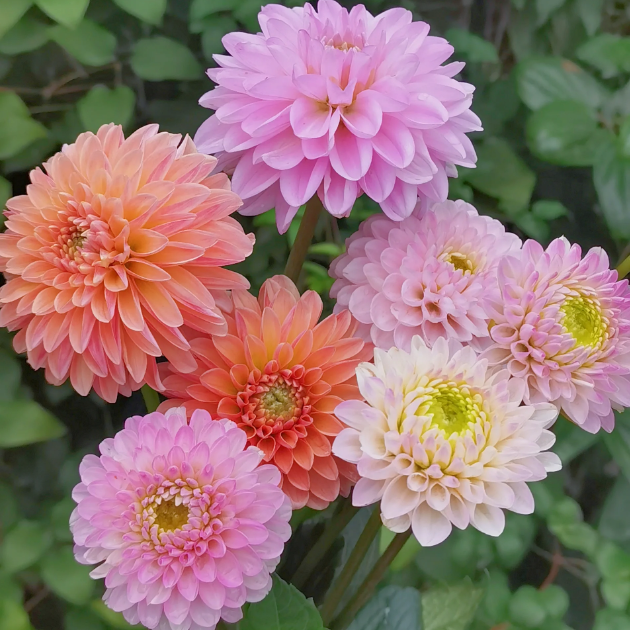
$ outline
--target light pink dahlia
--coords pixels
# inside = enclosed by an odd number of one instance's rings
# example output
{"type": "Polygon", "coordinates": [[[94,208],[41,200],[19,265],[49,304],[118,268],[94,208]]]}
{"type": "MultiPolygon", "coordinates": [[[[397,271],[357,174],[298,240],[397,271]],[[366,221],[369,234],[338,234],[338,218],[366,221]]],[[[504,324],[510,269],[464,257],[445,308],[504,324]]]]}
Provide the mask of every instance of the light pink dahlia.
{"type": "Polygon", "coordinates": [[[311,5],[290,9],[276,4],[266,5],[258,16],[262,34],[231,33],[222,39],[228,54],[214,56],[219,68],[208,70],[209,77],[219,85],[201,99],[201,105],[217,111],[199,130],[195,139],[201,151],[220,155],[219,167],[233,171],[233,189],[246,201],[239,212],[253,216],[275,207],[279,231],[284,232],[300,206],[317,193],[328,211],[336,217],[348,216],[357,197],[364,192],[377,202],[389,217],[399,221],[411,214],[419,194],[438,201],[446,199],[449,177],[457,174],[454,164],[473,167],[477,156],[466,133],[481,129],[479,118],[470,111],[474,86],[452,79],[464,67],[460,62],[442,66],[454,49],[445,39],[428,36],[429,24],[412,21],[412,12],[398,7],[374,17],[360,4],[349,12],[333,0],[319,0],[316,11],[311,5]]]}
{"type": "Polygon", "coordinates": [[[199,630],[215,628],[221,618],[231,623],[240,619],[243,603],[260,601],[272,587],[270,573],[276,568],[285,542],[290,536],[290,502],[279,488],[280,474],[273,465],[259,465],[263,454],[257,447],[246,447],[246,434],[229,420],[213,421],[207,411],[194,412],[188,424],[184,408],[127,419],[124,430],[100,443],[101,456],[87,455],[80,465],[81,482],[74,488],[73,497],[78,504],[70,518],[77,560],[84,564],[100,564],[91,574],[94,578],[104,577],[107,590],[103,599],[110,608],[123,614],[128,622],[159,630],[199,630]]]}
{"type": "Polygon", "coordinates": [[[609,269],[608,255],[600,248],[593,248],[582,258],[581,248],[559,237],[544,250],[540,244],[532,240],[525,242],[521,254],[507,257],[499,264],[498,279],[500,292],[490,311],[493,325],[490,330],[492,345],[484,354],[492,364],[505,365],[513,377],[522,381],[526,389],[525,399],[532,402],[551,401],[568,418],[589,432],[596,432],[601,428],[610,432],[614,426],[614,411],[630,406],[630,293],[627,280],[618,280],[617,271],[609,269]]]}
{"type": "Polygon", "coordinates": [[[330,295],[337,300],[335,310],[340,311],[347,308],[361,324],[358,333],[378,347],[388,349],[393,346],[409,351],[413,335],[420,334],[430,346],[441,336],[464,342],[488,337],[487,301],[497,293],[497,267],[501,257],[520,248],[521,242],[517,236],[507,233],[500,221],[479,215],[473,206],[462,201],[447,201],[423,210],[419,207],[411,216],[398,223],[381,215],[371,216],[347,242],[347,251],[331,263],[330,275],[336,279],[330,295]]]}
{"type": "Polygon", "coordinates": [[[367,401],[344,401],[336,407],[335,414],[349,426],[337,436],[333,445],[333,454],[357,465],[360,477],[352,494],[353,505],[364,506],[379,501],[384,524],[397,533],[411,528],[421,545],[430,546],[441,542],[450,534],[453,525],[462,530],[470,525],[489,535],[500,536],[505,524],[504,509],[523,514],[533,513],[534,499],[526,483],[544,479],[548,472],[560,469],[560,459],[548,450],[556,438],[548,429],[559,413],[551,403],[523,406],[523,381],[510,379],[507,370],[489,371],[487,361],[480,358],[473,348],[440,337],[431,349],[417,335],[412,341],[410,354],[394,347],[388,351],[376,349],[374,364],[364,363],[357,370],[359,389],[367,401]]]}
{"type": "Polygon", "coordinates": [[[33,369],[45,368],[47,381],[58,386],[68,378],[77,392],[86,396],[92,388],[108,402],[114,402],[119,392],[127,396],[147,382],[153,389],[161,389],[155,358],[163,355],[186,372],[197,368],[188,343],[180,331],[183,325],[208,334],[225,334],[228,327],[214,300],[228,289],[249,287],[247,279],[222,267],[240,262],[252,253],[253,235],[247,235],[231,215],[241,203],[224,174],[211,175],[217,160],[198,152],[190,138],[159,131],[157,124],[143,127],[125,139],[122,127],[111,124],[102,126],[96,134],[85,132],[46,162],[43,169],[33,169],[25,194],[8,200],[6,230],[0,237],[0,269],[8,280],[0,291],[0,325],[17,332],[13,345],[18,352],[26,352],[33,369]]]}

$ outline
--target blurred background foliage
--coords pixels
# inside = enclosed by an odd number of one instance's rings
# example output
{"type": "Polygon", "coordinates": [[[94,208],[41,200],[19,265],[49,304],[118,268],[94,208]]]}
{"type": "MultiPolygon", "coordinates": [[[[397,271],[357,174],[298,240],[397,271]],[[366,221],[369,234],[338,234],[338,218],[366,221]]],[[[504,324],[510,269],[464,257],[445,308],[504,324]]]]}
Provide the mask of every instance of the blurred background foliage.
{"type": "MultiPolygon", "coordinates": [[[[623,0],[404,0],[400,3],[454,44],[456,57],[468,62],[462,78],[477,86],[474,109],[486,126],[474,139],[480,159],[476,170],[463,170],[451,186],[451,197],[466,199],[522,236],[546,242],[562,233],[586,247],[604,246],[614,264],[630,253],[630,4],[623,0]]],[[[535,487],[536,511],[532,516],[509,515],[505,532],[494,540],[471,529],[453,534],[443,545],[423,550],[411,539],[395,562],[383,588],[356,618],[350,630],[630,630],[630,413],[620,414],[615,434],[592,436],[560,420],[556,448],[566,468],[535,487]]],[[[153,121],[169,131],[192,134],[208,114],[196,102],[211,86],[203,71],[222,50],[221,37],[230,30],[256,31],[260,0],[0,0],[0,204],[25,190],[29,171],[81,132],[114,120],[129,131],[153,121]]],[[[13,353],[9,334],[0,334],[0,630],[112,630],[129,626],[100,603],[101,588],[73,558],[68,523],[79,459],[122,426],[125,417],[145,411],[140,394],[108,406],[93,395],[82,399],[67,386],[53,388],[13,353]]],[[[322,294],[330,311],[328,263],[343,250],[344,241],[377,207],[361,198],[349,219],[338,221],[322,216],[301,283],[322,294]]],[[[281,272],[297,228],[297,219],[284,237],[277,234],[273,213],[242,221],[258,238],[254,253],[240,268],[256,290],[266,277],[281,272]]],[[[279,574],[287,580],[330,514],[295,513],[293,536],[279,574]]],[[[360,512],[337,542],[334,555],[305,591],[318,602],[347,558],[367,515],[360,512]]],[[[240,630],[287,630],[299,627],[291,614],[270,625],[258,603],[240,630]]],[[[297,597],[283,582],[277,581],[270,602],[297,597]]],[[[367,554],[358,579],[368,571],[380,551],[376,545],[367,554]]],[[[387,0],[367,0],[367,8],[377,13],[395,4],[387,0]]],[[[305,615],[299,629],[320,629],[314,615],[305,615]]],[[[384,530],[380,546],[389,541],[384,530]]]]}

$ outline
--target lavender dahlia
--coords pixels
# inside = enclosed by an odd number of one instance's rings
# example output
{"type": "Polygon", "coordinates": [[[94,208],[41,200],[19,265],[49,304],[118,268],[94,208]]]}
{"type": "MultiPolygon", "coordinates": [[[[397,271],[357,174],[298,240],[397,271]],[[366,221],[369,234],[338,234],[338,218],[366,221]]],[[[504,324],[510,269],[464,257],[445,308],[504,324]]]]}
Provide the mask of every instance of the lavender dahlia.
{"type": "Polygon", "coordinates": [[[213,421],[207,411],[195,411],[188,425],[184,408],[128,419],[123,430],[100,445],[101,456],[87,455],[80,465],[81,481],[72,492],[77,505],[70,519],[77,560],[84,564],[100,564],[90,574],[95,578],[105,578],[105,604],[122,613],[128,622],[159,630],[212,630],[221,618],[232,623],[241,618],[242,604],[261,600],[271,588],[271,573],[275,568],[291,531],[288,522],[291,515],[289,500],[278,487],[281,474],[271,465],[259,466],[263,453],[253,446],[245,450],[246,434],[229,420],[213,421]]]}
{"type": "Polygon", "coordinates": [[[330,295],[337,300],[335,310],[340,311],[347,308],[360,323],[359,333],[378,347],[388,349],[393,346],[409,351],[413,335],[419,334],[431,346],[440,336],[466,343],[488,337],[488,317],[486,305],[498,293],[497,267],[501,257],[520,248],[521,242],[518,237],[507,232],[499,221],[478,214],[473,206],[462,201],[445,201],[422,211],[420,205],[413,215],[399,222],[377,215],[362,223],[358,231],[347,240],[347,251],[334,261],[329,274],[336,279],[330,295]]]}
{"type": "Polygon", "coordinates": [[[614,424],[614,411],[630,406],[630,293],[627,280],[618,280],[617,272],[609,269],[609,258],[601,248],[593,248],[582,258],[581,248],[559,237],[545,249],[535,241],[526,241],[520,254],[505,257],[498,269],[499,293],[489,312],[493,322],[490,332],[492,344],[485,354],[491,364],[505,366],[513,378],[520,380],[525,388],[525,399],[530,402],[551,401],[568,418],[589,432],[612,431],[614,424]]]}
{"type": "Polygon", "coordinates": [[[279,231],[285,232],[300,206],[317,193],[328,211],[336,217],[348,216],[357,197],[364,192],[379,203],[389,217],[399,221],[411,214],[419,194],[434,200],[445,200],[448,188],[447,177],[457,175],[454,165],[474,166],[477,158],[467,133],[481,129],[479,118],[470,111],[474,86],[454,80],[464,65],[460,62],[440,65],[450,57],[454,48],[444,39],[428,36],[429,25],[412,21],[412,12],[398,7],[373,17],[361,4],[348,11],[333,0],[319,0],[316,10],[311,4],[291,9],[275,4],[264,6],[258,17],[262,34],[230,33],[222,39],[228,54],[214,56],[219,67],[207,73],[219,86],[201,98],[200,104],[217,112],[200,127],[195,139],[201,151],[218,155],[220,168],[233,171],[233,190],[243,198],[242,214],[255,215],[275,207],[279,231]]]}

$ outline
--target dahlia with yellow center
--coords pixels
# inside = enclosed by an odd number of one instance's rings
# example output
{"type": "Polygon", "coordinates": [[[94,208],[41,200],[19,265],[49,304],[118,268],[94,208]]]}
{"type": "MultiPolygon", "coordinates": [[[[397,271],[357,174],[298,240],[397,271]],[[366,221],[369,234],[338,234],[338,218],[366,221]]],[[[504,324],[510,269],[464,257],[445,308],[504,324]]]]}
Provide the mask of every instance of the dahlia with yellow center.
{"type": "Polygon", "coordinates": [[[627,280],[618,280],[617,272],[609,269],[608,256],[599,248],[592,248],[583,258],[580,247],[562,238],[553,241],[545,250],[536,241],[527,241],[521,252],[505,258],[498,267],[499,295],[489,303],[491,345],[484,354],[492,364],[505,366],[513,377],[524,382],[526,400],[536,402],[545,400],[553,402],[564,415],[587,431],[612,430],[614,426],[614,411],[630,406],[630,293],[627,280]]]}
{"type": "Polygon", "coordinates": [[[245,291],[233,291],[225,314],[229,330],[228,335],[220,338],[195,334],[189,339],[193,354],[199,366],[196,371],[184,374],[172,363],[160,364],[160,370],[169,400],[162,404],[161,410],[184,405],[191,414],[197,408],[207,409],[214,417],[230,418],[245,432],[250,443],[264,451],[264,461],[275,464],[282,473],[282,489],[290,497],[294,510],[306,505],[322,510],[341,493],[347,495],[356,476],[356,468],[332,456],[331,441],[345,427],[332,412],[341,401],[360,397],[355,376],[356,365],[372,356],[371,346],[355,336],[356,324],[347,310],[318,322],[322,309],[322,299],[312,290],[300,296],[294,284],[285,276],[277,276],[265,282],[257,299],[245,291]]]}
{"type": "Polygon", "coordinates": [[[521,381],[510,379],[507,370],[489,372],[487,361],[479,357],[473,348],[440,337],[430,349],[419,335],[412,339],[410,354],[394,347],[388,351],[376,350],[374,362],[361,364],[357,370],[359,388],[366,401],[344,401],[334,412],[348,427],[337,436],[333,445],[334,455],[357,465],[360,478],[353,491],[353,505],[362,506],[380,501],[384,525],[399,533],[412,527],[414,535],[423,546],[435,545],[447,538],[454,526],[463,529],[470,525],[489,535],[498,536],[504,529],[505,509],[524,514],[531,513],[535,505],[527,483],[544,479],[548,472],[560,469],[560,459],[548,450],[556,439],[548,429],[559,415],[553,404],[522,405],[523,389],[521,381]]]}
{"type": "Polygon", "coordinates": [[[13,343],[18,352],[26,352],[32,368],[45,367],[47,381],[58,386],[69,377],[75,390],[86,396],[92,388],[103,398],[112,403],[120,392],[126,396],[146,383],[161,390],[155,358],[164,355],[183,372],[197,368],[180,328],[185,326],[211,335],[227,333],[226,321],[215,303],[215,292],[249,286],[245,278],[221,267],[242,261],[252,252],[253,240],[230,215],[242,202],[231,190],[226,175],[211,175],[217,159],[198,153],[191,139],[158,131],[157,125],[146,126],[125,139],[121,127],[112,124],[101,127],[97,134],[85,133],[44,164],[45,172],[38,168],[32,171],[26,194],[7,201],[7,231],[0,235],[0,267],[8,281],[0,291],[0,325],[17,332],[13,343]]]}

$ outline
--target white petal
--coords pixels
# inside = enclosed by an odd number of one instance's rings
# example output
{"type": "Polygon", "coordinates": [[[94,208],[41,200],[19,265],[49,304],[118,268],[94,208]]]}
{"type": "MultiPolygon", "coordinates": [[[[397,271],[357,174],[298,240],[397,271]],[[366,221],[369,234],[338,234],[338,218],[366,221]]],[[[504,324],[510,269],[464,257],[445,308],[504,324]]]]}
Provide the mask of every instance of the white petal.
{"type": "Polygon", "coordinates": [[[505,516],[503,511],[499,508],[483,504],[475,506],[471,519],[473,526],[483,533],[493,536],[498,536],[503,532],[505,525],[505,516]]]}
{"type": "Polygon", "coordinates": [[[533,494],[527,484],[521,481],[510,484],[514,492],[515,498],[510,510],[520,514],[530,514],[534,512],[534,507],[535,507],[533,494]]]}
{"type": "Polygon", "coordinates": [[[380,500],[383,494],[384,487],[386,482],[382,481],[377,481],[361,478],[357,483],[354,488],[352,496],[352,502],[354,506],[364,506],[372,504],[380,500]]]}
{"type": "Polygon", "coordinates": [[[412,517],[412,526],[414,535],[418,541],[423,546],[434,546],[444,541],[452,531],[452,526],[450,522],[442,513],[434,511],[426,503],[422,503],[415,511],[412,517]]]}
{"type": "Polygon", "coordinates": [[[361,447],[359,432],[352,428],[348,428],[341,431],[336,437],[333,443],[332,450],[335,455],[346,461],[353,463],[357,463],[361,458],[363,454],[361,447]]]}
{"type": "Polygon", "coordinates": [[[414,492],[408,488],[406,476],[400,476],[389,482],[384,492],[381,504],[382,513],[384,518],[391,519],[396,518],[411,512],[416,508],[420,501],[421,497],[420,493],[414,492]]]}

